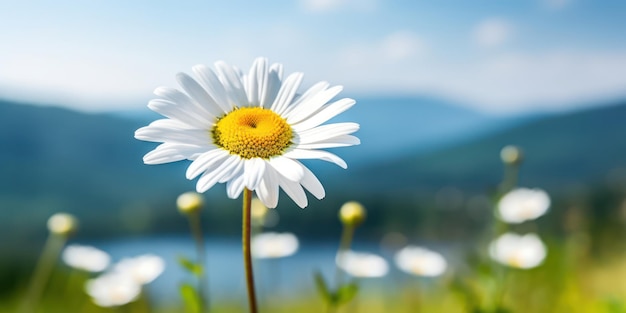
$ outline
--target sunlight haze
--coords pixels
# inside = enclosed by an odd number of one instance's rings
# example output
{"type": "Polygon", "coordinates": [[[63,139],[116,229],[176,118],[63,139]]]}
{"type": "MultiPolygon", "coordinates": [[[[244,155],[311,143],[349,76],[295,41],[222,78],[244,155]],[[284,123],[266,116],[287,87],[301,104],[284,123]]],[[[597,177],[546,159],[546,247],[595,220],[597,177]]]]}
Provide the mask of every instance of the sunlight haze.
{"type": "Polygon", "coordinates": [[[626,2],[611,0],[594,1],[574,0],[496,1],[399,1],[313,0],[264,2],[224,1],[153,2],[149,1],[75,1],[54,2],[41,1],[4,1],[0,3],[0,26],[6,31],[0,32],[0,98],[45,104],[61,105],[85,111],[134,110],[144,107],[157,86],[176,86],[175,73],[189,72],[194,64],[209,64],[221,59],[244,69],[249,67],[255,57],[262,56],[284,64],[286,72],[301,71],[306,73],[304,87],[322,79],[345,86],[346,93],[355,98],[381,95],[434,96],[485,112],[499,114],[560,110],[626,97],[626,41],[624,37],[626,2]]]}

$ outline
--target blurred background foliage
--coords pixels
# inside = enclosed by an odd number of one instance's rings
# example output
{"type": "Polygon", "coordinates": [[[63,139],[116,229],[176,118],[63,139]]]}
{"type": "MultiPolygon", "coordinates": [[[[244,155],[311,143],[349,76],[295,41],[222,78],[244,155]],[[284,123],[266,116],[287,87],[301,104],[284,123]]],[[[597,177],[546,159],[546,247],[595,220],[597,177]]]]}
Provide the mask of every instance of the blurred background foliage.
{"type": "MultiPolygon", "coordinates": [[[[368,217],[358,232],[359,241],[380,242],[388,233],[401,234],[411,242],[456,245],[469,256],[469,268],[480,268],[480,249],[493,217],[493,200],[504,169],[499,157],[500,149],[509,143],[522,147],[525,156],[519,178],[519,186],[544,188],[552,198],[550,212],[534,224],[516,226],[521,233],[539,230],[549,247],[550,256],[544,265],[525,274],[520,271],[511,272],[512,285],[507,295],[517,308],[515,312],[624,312],[626,265],[626,143],[623,138],[625,131],[626,102],[615,102],[594,108],[562,113],[525,116],[506,121],[493,119],[491,126],[478,129],[470,122],[458,137],[449,136],[437,144],[427,141],[388,147],[385,158],[368,156],[368,150],[338,152],[351,166],[346,172],[323,162],[309,163],[326,188],[328,196],[322,202],[309,198],[310,206],[302,211],[283,194],[277,212],[280,219],[273,230],[294,232],[304,240],[336,241],[341,230],[336,211],[345,201],[358,200],[368,209],[368,217]]],[[[152,118],[148,113],[127,112],[100,114],[89,114],[53,107],[43,107],[8,101],[0,101],[0,276],[0,299],[10,299],[23,287],[41,250],[46,235],[45,220],[58,210],[73,213],[80,221],[79,239],[90,240],[187,233],[188,226],[175,207],[176,196],[194,188],[194,183],[184,178],[185,162],[153,167],[142,164],[141,158],[154,145],[134,140],[133,132],[152,118]]],[[[440,292],[470,284],[483,285],[480,271],[459,269],[472,278],[463,282],[449,275],[437,283],[399,280],[409,285],[387,294],[387,298],[361,296],[352,306],[401,311],[412,301],[418,301],[425,312],[450,312],[462,310],[463,302],[454,292],[440,292]],[[410,300],[411,288],[420,288],[418,300],[410,300]]],[[[226,199],[222,185],[206,193],[206,207],[202,214],[204,231],[210,238],[238,236],[240,231],[240,202],[226,199]]],[[[320,305],[314,295],[304,295],[304,299],[290,304],[289,299],[283,301],[283,311],[319,312],[308,307],[320,305]]],[[[361,121],[364,132],[376,130],[379,136],[393,136],[397,129],[390,129],[366,119],[361,121]]],[[[405,119],[420,122],[419,114],[428,121],[429,114],[443,114],[426,106],[430,112],[414,112],[405,119]]],[[[451,118],[466,114],[452,107],[440,105],[451,118]]],[[[380,100],[365,99],[363,110],[374,110],[380,100]]],[[[364,149],[377,150],[368,144],[369,137],[362,137],[364,149]]],[[[425,131],[436,129],[438,123],[424,124],[425,131]]],[[[44,301],[54,301],[55,295],[49,294],[44,301]]],[[[63,270],[58,268],[54,275],[63,276],[63,270]]],[[[414,107],[419,108],[420,99],[414,99],[414,107]]],[[[132,306],[148,305],[144,300],[132,306]]]]}

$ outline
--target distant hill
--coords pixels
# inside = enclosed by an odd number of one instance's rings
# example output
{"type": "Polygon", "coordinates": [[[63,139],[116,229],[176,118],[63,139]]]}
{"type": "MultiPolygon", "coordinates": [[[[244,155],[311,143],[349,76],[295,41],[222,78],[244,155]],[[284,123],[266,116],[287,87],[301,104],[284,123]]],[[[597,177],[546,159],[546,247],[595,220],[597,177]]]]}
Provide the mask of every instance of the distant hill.
{"type": "Polygon", "coordinates": [[[155,145],[133,139],[134,131],[141,126],[139,122],[101,114],[86,114],[59,108],[33,106],[0,101],[0,238],[9,233],[25,239],[45,232],[45,220],[54,212],[64,211],[74,213],[84,222],[84,232],[98,233],[108,226],[112,231],[119,230],[140,229],[146,225],[137,218],[137,223],[130,222],[136,217],[143,219],[157,219],[168,209],[175,213],[172,200],[180,192],[193,189],[193,183],[184,179],[183,163],[162,166],[158,169],[142,164],[142,156],[155,145]]]}
{"type": "MultiPolygon", "coordinates": [[[[415,193],[424,192],[429,197],[442,186],[455,186],[461,189],[482,191],[497,184],[502,170],[498,154],[505,144],[520,144],[527,156],[521,175],[523,185],[555,188],[570,184],[601,182],[612,170],[626,167],[626,143],[623,139],[625,131],[626,104],[622,104],[555,116],[514,119],[498,119],[442,103],[397,98],[391,99],[364,100],[340,118],[358,121],[363,127],[358,134],[364,143],[360,146],[336,151],[351,165],[347,171],[322,161],[307,162],[319,176],[327,191],[327,198],[319,202],[309,195],[310,205],[306,210],[300,210],[282,193],[278,211],[280,215],[279,230],[298,230],[301,234],[331,235],[339,227],[335,211],[347,200],[359,200],[371,209],[365,228],[372,230],[369,234],[376,235],[388,229],[399,229],[430,217],[417,215],[420,199],[415,193]]],[[[27,249],[26,241],[40,240],[45,233],[45,221],[53,212],[64,211],[74,213],[82,222],[81,236],[184,231],[188,224],[174,208],[176,195],[194,188],[195,182],[186,180],[184,174],[188,162],[151,166],[142,164],[142,156],[157,144],[136,141],[132,136],[136,129],[147,124],[150,120],[140,117],[121,117],[116,114],[87,114],[59,108],[34,106],[0,100],[0,237],[14,236],[19,241],[0,241],[0,251],[7,251],[3,245],[27,249]]],[[[204,215],[207,232],[236,235],[239,231],[240,201],[227,199],[222,184],[206,193],[208,204],[204,215]]]]}
{"type": "MultiPolygon", "coordinates": [[[[356,134],[362,141],[361,145],[345,149],[336,149],[335,152],[346,159],[351,166],[365,164],[374,159],[378,160],[387,159],[391,156],[437,149],[486,134],[498,130],[509,128],[539,117],[535,116],[498,117],[486,114],[464,107],[459,104],[432,97],[411,97],[390,96],[386,97],[369,97],[357,98],[357,105],[328,122],[356,122],[360,124],[361,128],[356,134]]],[[[160,116],[147,109],[116,112],[116,115],[149,122],[160,116]]]]}
{"type": "Polygon", "coordinates": [[[520,184],[547,188],[557,191],[576,186],[605,183],[607,179],[626,178],[626,101],[609,105],[551,116],[528,122],[513,128],[494,133],[447,148],[427,153],[419,152],[352,170],[347,182],[340,182],[345,185],[352,185],[369,192],[383,193],[399,188],[404,189],[417,188],[436,189],[446,186],[455,186],[463,189],[476,190],[483,190],[494,187],[501,180],[503,168],[499,158],[499,153],[502,147],[511,144],[521,147],[524,151],[525,159],[521,169],[520,184]]]}
{"type": "Polygon", "coordinates": [[[413,153],[436,149],[498,130],[514,126],[527,120],[527,117],[521,117],[503,118],[489,115],[463,107],[458,104],[436,98],[424,97],[379,97],[358,99],[357,104],[351,109],[338,116],[334,121],[355,121],[361,124],[361,128],[357,133],[362,142],[360,146],[344,149],[338,149],[337,152],[356,165],[367,163],[370,158],[380,160],[388,159],[393,155],[401,155],[409,152],[413,153]]]}

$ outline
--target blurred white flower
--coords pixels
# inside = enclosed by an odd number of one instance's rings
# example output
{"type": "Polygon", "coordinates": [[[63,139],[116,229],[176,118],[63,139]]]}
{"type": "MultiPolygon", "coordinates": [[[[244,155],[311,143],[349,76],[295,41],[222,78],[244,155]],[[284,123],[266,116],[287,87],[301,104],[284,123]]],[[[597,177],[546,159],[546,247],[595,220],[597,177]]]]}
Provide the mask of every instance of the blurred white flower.
{"type": "Polygon", "coordinates": [[[535,219],[545,214],[550,206],[551,201],[547,193],[540,189],[517,188],[504,195],[498,202],[498,208],[499,216],[504,222],[509,223],[516,224],[535,219]]]}
{"type": "Polygon", "coordinates": [[[92,246],[78,245],[69,245],[63,250],[62,257],[63,261],[69,266],[78,269],[90,272],[100,272],[106,269],[110,263],[110,257],[107,253],[92,246]]]}
{"type": "Polygon", "coordinates": [[[512,233],[505,233],[491,243],[489,247],[489,252],[491,257],[498,262],[502,264],[517,268],[528,269],[538,266],[542,263],[546,256],[546,247],[537,235],[532,233],[522,236],[512,233]]]}
{"type": "Polygon", "coordinates": [[[291,233],[285,233],[265,232],[257,235],[253,237],[251,243],[252,255],[257,258],[280,258],[289,256],[293,254],[298,250],[299,244],[297,237],[291,233]]]}
{"type": "Polygon", "coordinates": [[[434,251],[428,249],[415,246],[407,246],[396,253],[395,258],[396,265],[403,271],[413,275],[431,277],[439,276],[444,273],[447,267],[447,263],[444,257],[440,254],[434,251]]]}
{"type": "Polygon", "coordinates": [[[345,251],[338,254],[336,261],[338,266],[352,276],[357,277],[381,277],[386,275],[389,269],[387,261],[379,255],[368,253],[349,251],[345,251]]]}
{"type": "Polygon", "coordinates": [[[164,271],[165,263],[161,257],[155,255],[148,254],[130,258],[123,259],[113,266],[112,273],[128,277],[136,283],[142,285],[150,283],[160,275],[164,271]]]}
{"type": "Polygon", "coordinates": [[[99,306],[104,307],[121,306],[137,299],[141,291],[141,285],[134,281],[128,276],[116,273],[109,273],[100,276],[97,278],[87,281],[85,288],[88,295],[90,295],[94,303],[99,306]]]}

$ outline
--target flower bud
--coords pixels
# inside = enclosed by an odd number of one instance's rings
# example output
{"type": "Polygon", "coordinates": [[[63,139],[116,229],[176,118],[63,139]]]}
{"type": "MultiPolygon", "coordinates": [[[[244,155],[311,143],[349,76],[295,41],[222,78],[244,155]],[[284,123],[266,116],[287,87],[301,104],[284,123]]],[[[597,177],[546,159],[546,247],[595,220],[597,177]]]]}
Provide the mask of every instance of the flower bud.
{"type": "Polygon", "coordinates": [[[339,214],[340,219],[343,224],[348,226],[356,226],[360,224],[365,220],[366,214],[365,208],[359,203],[354,201],[351,201],[344,204],[341,208],[339,214]]]}
{"type": "Polygon", "coordinates": [[[507,165],[519,165],[523,160],[523,155],[521,149],[518,147],[513,145],[510,145],[506,146],[501,150],[500,155],[502,162],[507,165]]]}
{"type": "Polygon", "coordinates": [[[49,218],[47,222],[47,226],[50,232],[57,235],[68,236],[76,231],[78,224],[77,220],[73,215],[65,213],[56,213],[49,218]]]}
{"type": "Polygon", "coordinates": [[[176,203],[179,211],[183,214],[190,214],[199,212],[203,208],[204,202],[202,195],[196,192],[187,192],[180,195],[177,199],[176,203]]]}

